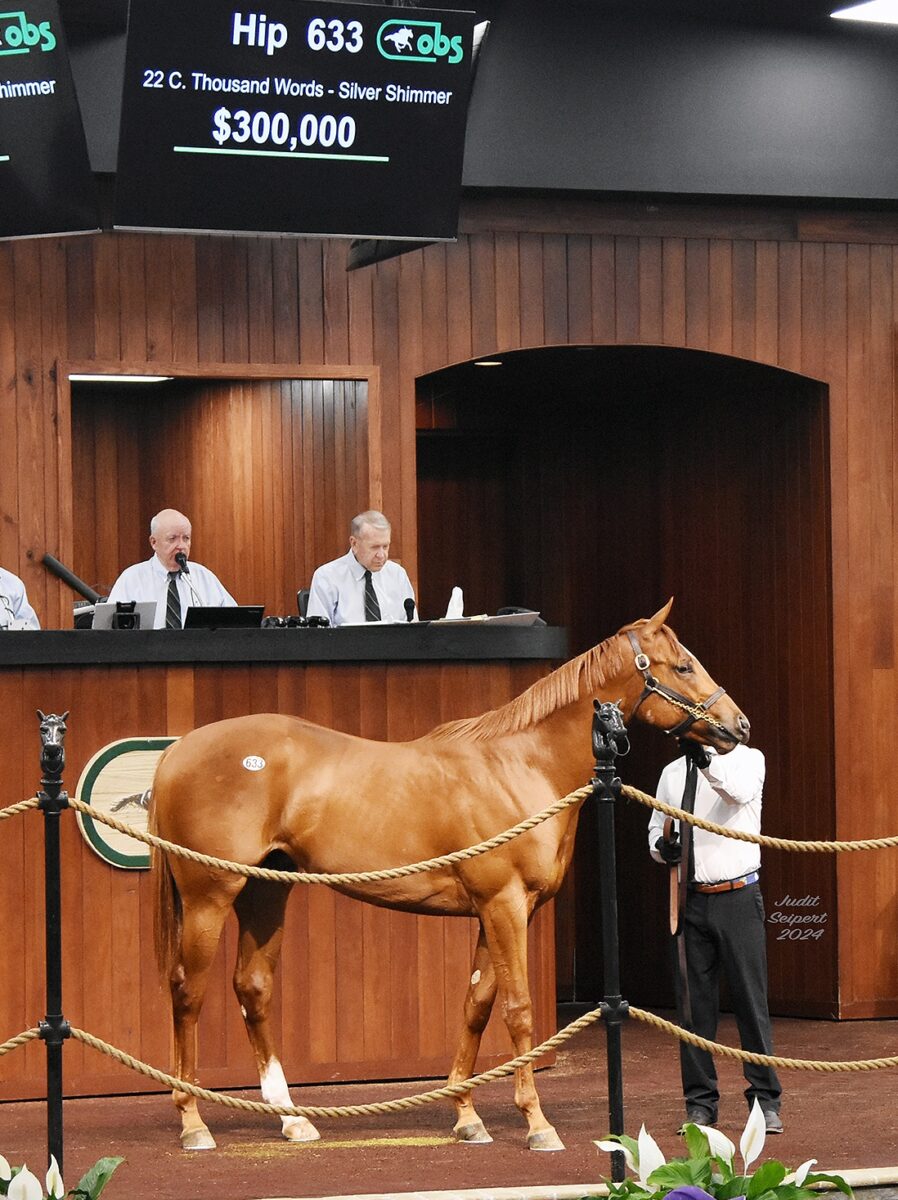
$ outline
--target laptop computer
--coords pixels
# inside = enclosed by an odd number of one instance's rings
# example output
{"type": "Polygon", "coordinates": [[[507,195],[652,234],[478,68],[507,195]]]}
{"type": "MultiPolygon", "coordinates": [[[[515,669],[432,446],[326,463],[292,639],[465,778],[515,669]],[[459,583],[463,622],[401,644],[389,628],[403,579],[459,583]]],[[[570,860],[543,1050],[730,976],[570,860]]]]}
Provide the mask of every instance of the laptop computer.
{"type": "Polygon", "coordinates": [[[209,629],[230,628],[260,628],[265,605],[238,605],[236,606],[222,606],[188,607],[184,622],[184,629],[205,628],[209,629]]]}
{"type": "MultiPolygon", "coordinates": [[[[94,607],[91,629],[112,629],[112,619],[116,613],[118,607],[116,602],[98,602],[94,607]]],[[[133,612],[140,617],[140,630],[153,629],[157,602],[152,601],[137,601],[133,612]]]]}

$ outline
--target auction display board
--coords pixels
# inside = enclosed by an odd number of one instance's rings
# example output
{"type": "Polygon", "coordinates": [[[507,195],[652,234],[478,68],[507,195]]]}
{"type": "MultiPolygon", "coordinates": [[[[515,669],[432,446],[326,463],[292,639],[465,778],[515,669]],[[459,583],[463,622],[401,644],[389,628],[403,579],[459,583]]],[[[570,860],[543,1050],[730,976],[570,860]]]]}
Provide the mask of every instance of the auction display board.
{"type": "Polygon", "coordinates": [[[474,13],[299,0],[275,0],[262,10],[211,0],[131,0],[118,161],[114,224],[121,228],[304,234],[434,240],[454,238],[456,232],[472,54],[474,13]]]}
{"type": "Polygon", "coordinates": [[[0,239],[96,230],[99,225],[94,186],[56,0],[28,0],[27,7],[0,12],[0,239]]]}

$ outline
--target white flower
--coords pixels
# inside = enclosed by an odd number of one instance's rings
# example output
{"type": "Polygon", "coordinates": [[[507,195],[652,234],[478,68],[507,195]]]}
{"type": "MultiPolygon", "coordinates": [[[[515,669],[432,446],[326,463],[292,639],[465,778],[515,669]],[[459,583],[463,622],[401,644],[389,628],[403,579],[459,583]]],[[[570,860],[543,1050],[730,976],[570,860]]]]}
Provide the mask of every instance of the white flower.
{"type": "Polygon", "coordinates": [[[783,1182],[793,1184],[797,1187],[801,1187],[810,1171],[811,1167],[818,1161],[815,1159],[810,1159],[799,1166],[794,1173],[786,1177],[783,1182]]]}
{"type": "Polygon", "coordinates": [[[47,1172],[46,1179],[46,1186],[49,1200],[64,1200],[65,1194],[65,1188],[55,1156],[51,1156],[50,1166],[47,1172]]]}
{"type": "Polygon", "coordinates": [[[4,1156],[0,1155],[0,1180],[7,1181],[11,1179],[12,1174],[10,1166],[7,1160],[4,1156]]]}
{"type": "Polygon", "coordinates": [[[11,1181],[7,1195],[9,1200],[43,1200],[43,1190],[37,1178],[28,1170],[27,1166],[23,1165],[22,1169],[11,1181]]]}
{"type": "Polygon", "coordinates": [[[637,1140],[639,1161],[637,1170],[640,1183],[646,1189],[648,1178],[656,1168],[665,1165],[666,1160],[657,1143],[647,1131],[643,1123],[637,1140]]]}
{"type": "Polygon", "coordinates": [[[766,1137],[766,1127],[764,1115],[756,1099],[755,1099],[752,1106],[745,1128],[740,1139],[740,1151],[743,1157],[744,1167],[744,1173],[748,1174],[748,1168],[759,1156],[763,1148],[766,1137]]]}
{"type": "Polygon", "coordinates": [[[696,1126],[707,1136],[711,1155],[726,1162],[731,1166],[737,1149],[733,1142],[717,1128],[703,1125],[696,1126]]]}
{"type": "Polygon", "coordinates": [[[598,1148],[606,1152],[611,1153],[619,1152],[623,1154],[627,1168],[635,1173],[637,1170],[636,1162],[630,1150],[616,1141],[604,1140],[597,1140],[593,1142],[598,1148]]]}

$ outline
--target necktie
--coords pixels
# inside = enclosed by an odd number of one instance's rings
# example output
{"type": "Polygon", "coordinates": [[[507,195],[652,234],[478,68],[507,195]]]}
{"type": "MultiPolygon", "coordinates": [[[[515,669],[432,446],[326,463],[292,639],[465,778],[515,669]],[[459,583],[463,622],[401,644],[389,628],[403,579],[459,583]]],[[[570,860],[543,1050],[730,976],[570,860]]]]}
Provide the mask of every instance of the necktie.
{"type": "Polygon", "coordinates": [[[181,605],[178,590],[178,579],[181,573],[180,570],[168,573],[168,587],[166,605],[166,615],[165,628],[182,628],[181,615],[181,605]]]}
{"type": "Polygon", "coordinates": [[[365,618],[366,622],[381,620],[381,615],[379,603],[375,591],[371,571],[367,569],[364,574],[365,582],[365,618]]]}

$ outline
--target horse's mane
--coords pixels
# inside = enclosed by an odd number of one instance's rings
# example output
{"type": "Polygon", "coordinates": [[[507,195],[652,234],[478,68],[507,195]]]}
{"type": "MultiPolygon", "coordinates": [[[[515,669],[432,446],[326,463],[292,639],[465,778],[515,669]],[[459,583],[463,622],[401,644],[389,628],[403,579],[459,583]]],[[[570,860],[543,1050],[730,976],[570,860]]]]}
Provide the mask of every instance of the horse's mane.
{"type": "MultiPolygon", "coordinates": [[[[583,686],[590,692],[597,691],[623,667],[621,652],[622,644],[620,635],[645,624],[645,620],[623,627],[619,632],[564,664],[549,675],[537,681],[521,694],[506,704],[476,717],[457,720],[440,725],[425,736],[432,739],[447,741],[460,739],[478,741],[522,731],[541,721],[554,712],[580,699],[583,686]]],[[[675,648],[678,644],[676,638],[665,625],[659,631],[675,648]]]]}

